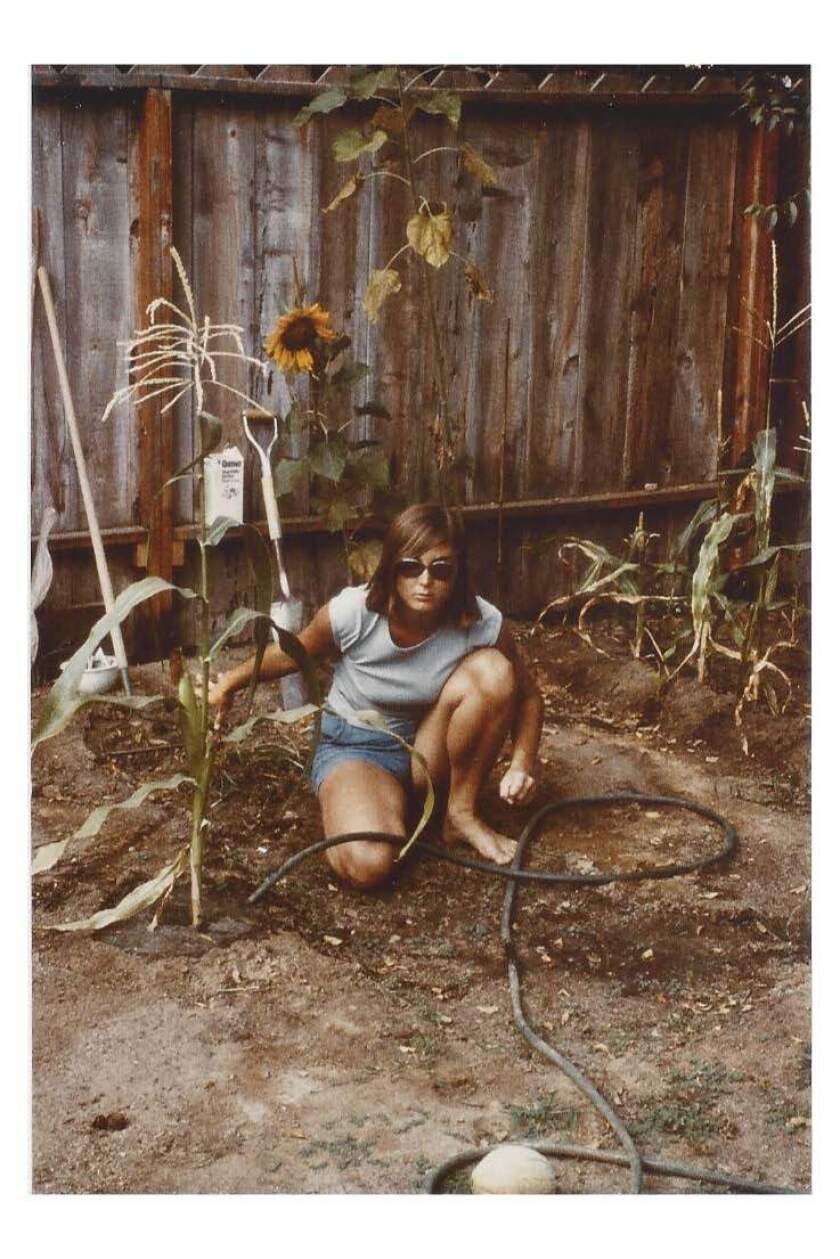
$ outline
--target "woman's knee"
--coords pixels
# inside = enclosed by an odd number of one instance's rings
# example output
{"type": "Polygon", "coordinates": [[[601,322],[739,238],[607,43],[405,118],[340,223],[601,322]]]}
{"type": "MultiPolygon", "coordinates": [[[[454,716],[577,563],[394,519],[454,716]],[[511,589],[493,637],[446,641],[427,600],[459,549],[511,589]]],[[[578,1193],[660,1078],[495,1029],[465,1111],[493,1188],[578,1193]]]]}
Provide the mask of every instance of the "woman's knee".
{"type": "Polygon", "coordinates": [[[457,678],[458,683],[493,699],[508,700],[514,696],[516,683],[515,672],[511,661],[497,648],[488,647],[476,650],[466,657],[452,676],[450,682],[457,678]]]}
{"type": "Polygon", "coordinates": [[[327,861],[337,876],[343,880],[362,890],[372,889],[382,884],[392,872],[395,863],[397,848],[386,844],[360,840],[345,843],[326,850],[325,855],[327,861]]]}

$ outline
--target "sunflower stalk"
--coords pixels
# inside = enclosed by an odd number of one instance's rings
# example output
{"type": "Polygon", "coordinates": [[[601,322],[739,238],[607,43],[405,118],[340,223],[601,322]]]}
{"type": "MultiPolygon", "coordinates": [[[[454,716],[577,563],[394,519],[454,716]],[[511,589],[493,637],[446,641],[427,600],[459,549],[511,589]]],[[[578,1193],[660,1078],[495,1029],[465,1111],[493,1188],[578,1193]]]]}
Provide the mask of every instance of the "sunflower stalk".
{"type": "MultiPolygon", "coordinates": [[[[441,426],[443,431],[443,446],[439,476],[439,484],[442,503],[446,505],[448,501],[448,474],[454,454],[454,441],[448,406],[447,369],[430,276],[425,265],[421,269],[424,298],[432,332],[434,352],[434,364],[441,426]]],[[[407,112],[404,93],[402,70],[397,77],[399,104],[405,122],[403,148],[406,175],[415,205],[420,201],[416,184],[407,112]]],[[[456,486],[456,498],[460,496],[458,492],[460,487],[456,486]]]]}

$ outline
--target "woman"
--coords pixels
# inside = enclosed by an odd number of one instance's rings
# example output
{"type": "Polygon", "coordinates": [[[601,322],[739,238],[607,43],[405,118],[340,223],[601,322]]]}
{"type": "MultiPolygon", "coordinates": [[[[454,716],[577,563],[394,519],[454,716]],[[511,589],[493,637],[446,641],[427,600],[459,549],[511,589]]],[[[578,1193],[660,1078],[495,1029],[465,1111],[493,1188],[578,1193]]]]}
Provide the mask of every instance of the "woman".
{"type": "MultiPolygon", "coordinates": [[[[500,781],[500,797],[513,805],[525,804],[533,795],[543,700],[498,609],[474,594],[467,569],[463,529],[457,516],[443,507],[431,504],[411,506],[396,518],[387,532],[378,568],[368,586],[347,587],[321,608],[297,637],[312,657],[336,661],[311,774],[327,837],[371,830],[406,836],[411,794],[426,787],[422,770],[404,746],[385,732],[353,723],[356,712],[375,709],[391,729],[423,754],[438,794],[448,790],[444,834],[446,842],[465,841],[483,857],[502,864],[512,859],[516,843],[493,829],[477,815],[478,794],[510,731],[513,747],[510,765],[500,781]]],[[[326,859],[339,877],[363,889],[379,885],[393,869],[397,849],[388,843],[360,839],[326,850],[326,859]]],[[[251,681],[253,659],[219,676],[208,696],[223,717],[234,693],[251,681]]],[[[271,644],[264,653],[259,679],[275,679],[298,668],[277,646],[271,644]]]]}

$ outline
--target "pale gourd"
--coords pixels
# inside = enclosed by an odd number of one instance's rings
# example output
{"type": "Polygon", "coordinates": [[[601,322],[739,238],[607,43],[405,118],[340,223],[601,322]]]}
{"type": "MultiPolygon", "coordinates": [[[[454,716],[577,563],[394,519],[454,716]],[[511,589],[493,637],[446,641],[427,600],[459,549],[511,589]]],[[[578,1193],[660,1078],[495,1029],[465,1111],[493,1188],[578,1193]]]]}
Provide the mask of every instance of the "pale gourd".
{"type": "Polygon", "coordinates": [[[556,1178],[552,1164],[539,1152],[529,1147],[514,1145],[505,1145],[497,1148],[486,1155],[474,1168],[471,1175],[471,1185],[473,1194],[550,1194],[556,1191],[556,1178]]]}

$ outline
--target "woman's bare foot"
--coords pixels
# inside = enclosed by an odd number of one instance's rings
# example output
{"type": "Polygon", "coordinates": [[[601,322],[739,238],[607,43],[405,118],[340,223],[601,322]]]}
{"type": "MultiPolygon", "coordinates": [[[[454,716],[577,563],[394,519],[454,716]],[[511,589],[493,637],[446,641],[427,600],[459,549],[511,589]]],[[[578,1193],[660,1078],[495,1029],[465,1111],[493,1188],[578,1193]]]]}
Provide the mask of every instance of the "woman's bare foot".
{"type": "Polygon", "coordinates": [[[506,864],[511,861],[516,852],[517,842],[497,832],[474,814],[459,813],[450,808],[447,813],[443,829],[443,838],[445,843],[450,844],[461,840],[471,846],[482,856],[498,864],[506,864]]]}

